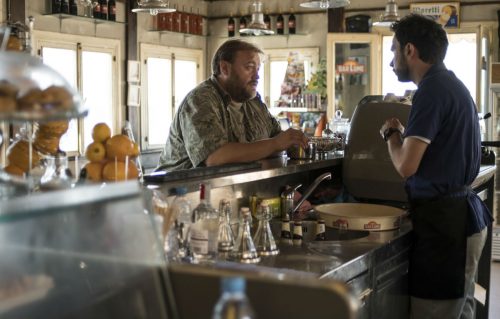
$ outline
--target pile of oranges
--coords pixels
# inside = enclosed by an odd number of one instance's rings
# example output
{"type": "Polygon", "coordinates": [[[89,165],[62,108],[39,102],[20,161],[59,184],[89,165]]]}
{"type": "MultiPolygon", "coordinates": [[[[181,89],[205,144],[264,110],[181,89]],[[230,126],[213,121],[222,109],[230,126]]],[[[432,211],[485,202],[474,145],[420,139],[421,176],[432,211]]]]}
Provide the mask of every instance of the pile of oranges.
{"type": "Polygon", "coordinates": [[[129,179],[134,179],[138,178],[138,170],[133,159],[139,155],[139,146],[131,140],[128,136],[120,134],[111,136],[111,130],[107,124],[103,123],[99,123],[94,126],[92,133],[93,142],[87,146],[85,155],[89,162],[85,166],[87,173],[87,179],[94,182],[109,181],[121,181],[129,179]]]}

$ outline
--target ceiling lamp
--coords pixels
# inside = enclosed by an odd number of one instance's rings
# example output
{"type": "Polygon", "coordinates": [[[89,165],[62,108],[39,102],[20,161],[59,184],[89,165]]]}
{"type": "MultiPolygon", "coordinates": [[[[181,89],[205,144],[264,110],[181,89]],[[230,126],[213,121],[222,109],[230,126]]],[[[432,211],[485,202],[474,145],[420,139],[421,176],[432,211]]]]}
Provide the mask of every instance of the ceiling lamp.
{"type": "Polygon", "coordinates": [[[165,2],[165,0],[137,0],[138,7],[131,10],[136,13],[141,12],[148,12],[152,15],[156,15],[159,13],[167,13],[174,12],[177,10],[175,9],[170,7],[168,2],[165,2]]]}
{"type": "Polygon", "coordinates": [[[388,0],[388,1],[385,8],[385,13],[381,16],[380,21],[376,22],[373,23],[374,26],[386,27],[390,27],[393,23],[399,21],[398,8],[397,4],[396,4],[395,0],[388,0]]]}
{"type": "Polygon", "coordinates": [[[246,34],[259,36],[260,35],[265,35],[274,34],[274,31],[267,29],[266,25],[263,18],[262,1],[254,1],[252,4],[253,7],[252,18],[247,28],[240,29],[240,34],[246,34]]]}
{"type": "Polygon", "coordinates": [[[346,6],[350,4],[350,0],[321,0],[317,1],[311,1],[300,3],[301,7],[318,9],[316,8],[324,9],[333,8],[337,8],[346,6]]]}

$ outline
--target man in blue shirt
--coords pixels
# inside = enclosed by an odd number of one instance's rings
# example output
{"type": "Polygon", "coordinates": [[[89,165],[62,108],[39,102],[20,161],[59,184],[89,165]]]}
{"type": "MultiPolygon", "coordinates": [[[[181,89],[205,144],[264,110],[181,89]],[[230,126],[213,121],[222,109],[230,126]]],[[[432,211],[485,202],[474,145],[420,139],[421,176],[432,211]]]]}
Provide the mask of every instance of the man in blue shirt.
{"type": "Polygon", "coordinates": [[[469,187],[479,172],[481,151],[479,122],[475,104],[466,87],[443,63],[448,44],[447,36],[442,26],[427,17],[412,14],[393,24],[391,28],[395,33],[392,46],[394,56],[391,65],[400,82],[412,81],[419,87],[414,95],[406,131],[397,118],[389,118],[379,131],[387,142],[389,154],[398,173],[406,179],[405,185],[411,207],[414,240],[410,258],[409,277],[412,318],[475,318],[474,283],[478,264],[487,234],[487,227],[492,221],[491,214],[480,199],[469,187]]]}

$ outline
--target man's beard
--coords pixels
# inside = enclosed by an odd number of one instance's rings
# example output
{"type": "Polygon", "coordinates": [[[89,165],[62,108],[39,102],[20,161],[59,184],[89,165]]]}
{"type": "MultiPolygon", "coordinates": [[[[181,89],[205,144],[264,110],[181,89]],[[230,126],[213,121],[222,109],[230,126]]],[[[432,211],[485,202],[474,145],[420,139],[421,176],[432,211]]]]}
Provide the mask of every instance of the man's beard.
{"type": "Polygon", "coordinates": [[[410,74],[408,66],[408,65],[405,60],[404,62],[399,65],[399,68],[394,68],[394,71],[397,76],[399,82],[409,82],[411,81],[410,74]]]}
{"type": "Polygon", "coordinates": [[[226,85],[226,89],[228,93],[234,101],[239,102],[245,102],[252,99],[256,96],[256,92],[247,88],[248,83],[245,83],[243,86],[239,84],[242,82],[241,79],[236,76],[232,75],[228,80],[226,85]]]}

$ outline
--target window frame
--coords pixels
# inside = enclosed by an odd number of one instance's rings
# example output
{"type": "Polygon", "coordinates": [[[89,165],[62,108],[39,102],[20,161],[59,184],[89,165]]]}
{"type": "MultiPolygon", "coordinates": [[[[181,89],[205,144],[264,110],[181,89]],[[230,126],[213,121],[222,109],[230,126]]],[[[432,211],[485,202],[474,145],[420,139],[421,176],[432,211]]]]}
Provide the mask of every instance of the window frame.
{"type": "MultiPolygon", "coordinates": [[[[149,118],[148,101],[148,77],[147,58],[171,59],[171,86],[172,98],[171,102],[172,112],[172,119],[175,113],[175,59],[192,61],[197,64],[197,75],[196,83],[199,84],[204,80],[204,72],[205,68],[204,63],[204,52],[200,49],[193,49],[158,45],[145,43],[140,43],[141,74],[142,92],[141,97],[141,141],[142,150],[152,151],[162,149],[165,144],[149,144],[149,124],[147,120],[149,118]]],[[[182,100],[184,97],[180,97],[182,100]]]]}
{"type": "MultiPolygon", "coordinates": [[[[83,51],[106,53],[112,55],[112,117],[113,121],[111,130],[115,133],[120,132],[125,120],[125,109],[122,103],[122,96],[120,83],[122,78],[119,63],[121,60],[121,41],[116,39],[102,38],[52,32],[35,30],[33,33],[33,42],[38,56],[41,56],[43,47],[47,47],[59,49],[66,49],[75,50],[77,57],[77,90],[81,95],[82,89],[81,55],[83,51]]],[[[78,121],[78,152],[68,152],[68,155],[80,155],[85,153],[84,137],[84,127],[83,122],[86,118],[80,118],[78,121]]]]}

